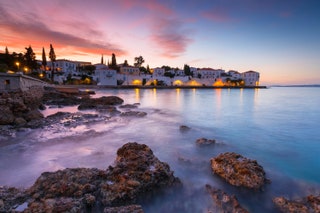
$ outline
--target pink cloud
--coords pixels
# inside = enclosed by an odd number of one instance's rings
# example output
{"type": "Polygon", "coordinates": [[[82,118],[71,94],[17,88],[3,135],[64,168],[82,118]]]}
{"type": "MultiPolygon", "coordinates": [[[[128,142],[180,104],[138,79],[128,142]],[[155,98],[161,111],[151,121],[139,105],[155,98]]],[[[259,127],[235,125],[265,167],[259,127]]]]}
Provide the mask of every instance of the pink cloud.
{"type": "MultiPolygon", "coordinates": [[[[48,19],[48,17],[35,12],[34,13],[27,10],[21,10],[21,7],[14,8],[10,4],[6,5],[0,5],[0,25],[1,29],[0,36],[6,40],[0,41],[0,45],[23,49],[25,45],[30,45],[35,48],[39,48],[43,46],[46,46],[51,43],[55,43],[55,46],[67,49],[76,49],[85,53],[102,54],[100,53],[108,54],[115,53],[120,56],[126,54],[126,51],[119,47],[119,46],[108,41],[103,41],[103,37],[105,37],[105,33],[97,29],[91,24],[87,22],[67,19],[62,23],[55,22],[52,18],[48,19]]],[[[55,16],[61,18],[58,11],[55,16]]]]}
{"type": "Polygon", "coordinates": [[[174,58],[178,57],[183,54],[186,50],[189,43],[193,41],[189,37],[187,31],[182,29],[182,23],[176,19],[172,19],[158,18],[153,21],[151,29],[151,35],[150,37],[152,41],[156,43],[156,45],[160,48],[162,52],[162,56],[170,58],[174,58]]]}

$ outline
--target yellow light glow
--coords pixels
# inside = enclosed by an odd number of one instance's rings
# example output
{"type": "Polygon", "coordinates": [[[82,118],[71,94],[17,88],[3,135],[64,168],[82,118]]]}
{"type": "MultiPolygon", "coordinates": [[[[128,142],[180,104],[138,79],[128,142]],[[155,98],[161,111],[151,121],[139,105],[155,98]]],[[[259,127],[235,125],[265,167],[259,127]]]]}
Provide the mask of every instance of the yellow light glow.
{"type": "Polygon", "coordinates": [[[28,68],[26,67],[24,67],[24,71],[27,72],[28,72],[28,68]]]}
{"type": "Polygon", "coordinates": [[[214,83],[213,86],[215,86],[219,87],[224,86],[224,84],[220,78],[219,80],[214,83]]]}
{"type": "Polygon", "coordinates": [[[259,86],[259,81],[256,81],[255,84],[257,86],[259,86]]]}
{"type": "Polygon", "coordinates": [[[40,73],[39,76],[41,78],[43,78],[44,74],[43,76],[43,73],[40,73]]]}
{"type": "Polygon", "coordinates": [[[201,86],[201,83],[200,83],[195,80],[191,80],[189,83],[190,86],[201,86]]]}
{"type": "Polygon", "coordinates": [[[175,86],[179,86],[183,85],[183,82],[181,80],[177,80],[173,82],[174,87],[175,86]]]}
{"type": "Polygon", "coordinates": [[[132,81],[132,85],[142,85],[142,81],[137,79],[132,81]]]}

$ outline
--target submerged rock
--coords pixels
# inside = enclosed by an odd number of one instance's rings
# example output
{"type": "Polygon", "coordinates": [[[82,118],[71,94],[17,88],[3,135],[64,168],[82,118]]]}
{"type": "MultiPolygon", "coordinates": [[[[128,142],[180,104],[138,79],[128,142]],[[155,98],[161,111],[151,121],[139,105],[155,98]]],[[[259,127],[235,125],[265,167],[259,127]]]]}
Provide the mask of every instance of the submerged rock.
{"type": "Polygon", "coordinates": [[[251,160],[240,155],[241,154],[227,152],[219,155],[216,157],[211,159],[211,165],[213,172],[221,177],[225,180],[232,185],[239,186],[244,186],[244,187],[257,189],[264,185],[268,181],[265,177],[265,173],[262,166],[259,165],[256,160],[251,160]]]}
{"type": "Polygon", "coordinates": [[[214,188],[207,184],[206,187],[206,189],[209,193],[211,197],[216,205],[216,209],[211,212],[229,212],[244,213],[248,213],[248,211],[240,205],[235,195],[230,196],[223,191],[219,189],[214,188]]]}
{"type": "Polygon", "coordinates": [[[132,109],[137,108],[139,104],[127,104],[119,106],[119,108],[126,109],[132,109]]]}
{"type": "Polygon", "coordinates": [[[101,170],[94,168],[82,168],[66,169],[53,172],[45,172],[39,177],[31,188],[26,191],[30,197],[28,208],[24,212],[48,212],[59,209],[59,212],[80,212],[86,209],[96,207],[102,204],[100,208],[111,207],[119,207],[119,209],[115,208],[106,208],[104,212],[143,212],[141,208],[136,208],[135,206],[123,207],[134,203],[140,198],[161,189],[180,184],[180,180],[174,176],[168,164],[160,161],[154,156],[152,151],[147,145],[135,143],[127,143],[117,150],[117,156],[114,167],[110,166],[107,170],[101,170]]]}
{"type": "Polygon", "coordinates": [[[147,115],[147,114],[146,112],[134,111],[126,111],[128,112],[123,112],[119,115],[122,116],[128,116],[143,117],[147,115]]]}
{"type": "Polygon", "coordinates": [[[181,125],[179,128],[180,132],[186,132],[190,130],[191,128],[185,125],[181,125]]]}
{"type": "Polygon", "coordinates": [[[317,196],[311,195],[308,196],[301,199],[295,200],[289,200],[283,197],[277,197],[273,199],[274,204],[276,205],[278,209],[285,213],[293,213],[297,212],[302,213],[315,212],[320,212],[320,195],[317,196]]]}
{"type": "Polygon", "coordinates": [[[216,142],[214,139],[200,138],[196,140],[196,144],[200,146],[209,145],[217,143],[216,142]]]}
{"type": "Polygon", "coordinates": [[[96,98],[85,98],[81,100],[81,104],[78,107],[79,110],[93,109],[102,108],[103,106],[118,105],[119,105],[123,103],[123,99],[120,98],[116,96],[102,96],[104,97],[96,98]]]}

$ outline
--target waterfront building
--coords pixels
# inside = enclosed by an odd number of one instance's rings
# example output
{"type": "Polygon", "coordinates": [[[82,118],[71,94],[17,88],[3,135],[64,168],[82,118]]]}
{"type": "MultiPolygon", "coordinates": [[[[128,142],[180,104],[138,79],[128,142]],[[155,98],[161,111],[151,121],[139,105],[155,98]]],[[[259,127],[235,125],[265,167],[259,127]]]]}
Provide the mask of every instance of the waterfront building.
{"type": "Polygon", "coordinates": [[[120,74],[129,75],[140,75],[140,71],[138,67],[128,66],[122,66],[124,67],[120,67],[120,74]]]}
{"type": "Polygon", "coordinates": [[[162,68],[156,67],[158,68],[153,68],[152,71],[152,75],[155,76],[164,76],[165,70],[166,69],[162,68]]]}
{"type": "Polygon", "coordinates": [[[97,83],[97,85],[114,86],[118,85],[117,84],[117,71],[112,69],[109,69],[106,65],[102,66],[98,65],[100,66],[96,66],[95,74],[94,74],[93,78],[97,83]]]}
{"type": "Polygon", "coordinates": [[[259,86],[259,80],[260,76],[259,72],[253,71],[246,71],[248,72],[244,72],[240,75],[242,75],[242,78],[244,82],[245,87],[246,86],[259,86]]]}

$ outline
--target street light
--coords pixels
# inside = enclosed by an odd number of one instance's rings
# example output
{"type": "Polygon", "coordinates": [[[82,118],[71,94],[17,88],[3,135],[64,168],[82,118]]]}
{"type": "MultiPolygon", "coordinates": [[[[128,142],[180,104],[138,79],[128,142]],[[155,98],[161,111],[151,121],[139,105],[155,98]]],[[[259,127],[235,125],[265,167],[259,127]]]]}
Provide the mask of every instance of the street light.
{"type": "Polygon", "coordinates": [[[14,63],[17,65],[18,72],[19,70],[20,63],[18,62],[14,63]]]}
{"type": "Polygon", "coordinates": [[[26,67],[24,67],[24,70],[26,74],[28,72],[28,68],[26,67]]]}

